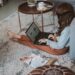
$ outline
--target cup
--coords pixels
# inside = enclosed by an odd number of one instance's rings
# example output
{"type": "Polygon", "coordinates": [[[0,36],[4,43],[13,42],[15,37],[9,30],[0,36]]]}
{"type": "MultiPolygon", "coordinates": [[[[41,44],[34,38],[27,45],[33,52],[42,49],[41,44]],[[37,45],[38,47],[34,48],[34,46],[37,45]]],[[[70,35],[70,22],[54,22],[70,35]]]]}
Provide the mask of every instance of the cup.
{"type": "Polygon", "coordinates": [[[32,6],[30,7],[35,6],[35,0],[27,0],[28,6],[32,6]]]}

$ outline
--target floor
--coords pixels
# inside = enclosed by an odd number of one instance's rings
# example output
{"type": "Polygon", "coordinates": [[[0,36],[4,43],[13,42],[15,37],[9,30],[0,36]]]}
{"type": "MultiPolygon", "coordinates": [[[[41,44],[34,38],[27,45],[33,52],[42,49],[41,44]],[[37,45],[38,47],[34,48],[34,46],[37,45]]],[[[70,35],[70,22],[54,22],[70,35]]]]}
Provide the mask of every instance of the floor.
{"type": "Polygon", "coordinates": [[[19,5],[20,4],[25,1],[23,0],[8,0],[8,2],[2,7],[0,7],[0,20],[2,20],[17,10],[17,8],[19,5]]]}
{"type": "MultiPolygon", "coordinates": [[[[24,57],[26,55],[30,55],[31,53],[35,53],[35,54],[39,53],[39,54],[48,56],[49,58],[49,56],[53,57],[57,57],[59,59],[58,62],[59,64],[67,67],[71,68],[71,64],[72,66],[72,68],[75,72],[75,68],[72,64],[69,58],[69,54],[62,55],[58,56],[54,56],[44,52],[40,51],[36,50],[38,49],[33,49],[23,45],[17,43],[10,40],[8,40],[9,42],[8,41],[2,49],[0,47],[0,75],[27,75],[32,69],[31,67],[27,67],[29,66],[27,65],[23,62],[22,63],[19,59],[21,58],[19,57],[24,57]]],[[[6,33],[5,27],[7,27],[12,30],[12,28],[15,32],[19,30],[18,26],[17,13],[15,12],[17,8],[17,7],[21,2],[23,0],[12,0],[10,1],[5,5],[2,7],[0,7],[0,20],[2,20],[0,23],[0,40],[3,39],[5,39],[2,41],[0,41],[1,42],[6,41],[5,40],[7,38],[6,35],[3,34],[5,30],[6,33]],[[13,7],[10,7],[11,6],[13,7]],[[13,13],[14,12],[16,13],[13,13]],[[10,15],[11,14],[13,15],[10,15]],[[7,17],[8,16],[10,17],[7,17]],[[4,19],[5,18],[7,19],[4,19]]],[[[23,17],[25,15],[22,15],[22,19],[23,17]]],[[[30,19],[30,15],[29,18],[27,19],[30,19]]],[[[25,20],[24,25],[26,22],[25,20]]],[[[1,45],[3,43],[0,43],[0,44],[1,45]]],[[[24,33],[25,35],[25,32],[24,33]]]]}

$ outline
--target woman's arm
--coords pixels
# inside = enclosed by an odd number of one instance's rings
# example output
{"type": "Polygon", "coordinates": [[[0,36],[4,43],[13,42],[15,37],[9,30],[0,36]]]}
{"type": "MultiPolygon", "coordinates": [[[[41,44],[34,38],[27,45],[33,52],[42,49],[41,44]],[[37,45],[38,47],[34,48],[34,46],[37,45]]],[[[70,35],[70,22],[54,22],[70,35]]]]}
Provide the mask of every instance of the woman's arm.
{"type": "Polygon", "coordinates": [[[49,35],[48,38],[49,39],[53,41],[57,41],[57,34],[55,33],[54,35],[52,34],[49,35]]]}
{"type": "Polygon", "coordinates": [[[53,48],[56,49],[61,49],[65,47],[70,38],[70,29],[71,28],[67,27],[61,32],[61,34],[58,39],[57,42],[49,40],[47,40],[47,45],[48,45],[53,48]]]}

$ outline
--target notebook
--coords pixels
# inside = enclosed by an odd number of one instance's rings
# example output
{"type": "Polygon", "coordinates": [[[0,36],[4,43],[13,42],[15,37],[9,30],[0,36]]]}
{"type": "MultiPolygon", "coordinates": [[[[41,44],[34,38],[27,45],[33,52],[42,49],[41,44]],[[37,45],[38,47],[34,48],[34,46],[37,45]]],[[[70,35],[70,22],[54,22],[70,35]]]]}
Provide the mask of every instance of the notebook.
{"type": "MultiPolygon", "coordinates": [[[[37,41],[40,39],[43,38],[48,38],[49,33],[41,32],[37,25],[34,23],[32,23],[26,31],[27,32],[25,32],[28,38],[32,40],[31,41],[35,44],[41,44],[37,41]]],[[[44,45],[46,45],[46,43],[45,43],[40,43],[44,45]]]]}

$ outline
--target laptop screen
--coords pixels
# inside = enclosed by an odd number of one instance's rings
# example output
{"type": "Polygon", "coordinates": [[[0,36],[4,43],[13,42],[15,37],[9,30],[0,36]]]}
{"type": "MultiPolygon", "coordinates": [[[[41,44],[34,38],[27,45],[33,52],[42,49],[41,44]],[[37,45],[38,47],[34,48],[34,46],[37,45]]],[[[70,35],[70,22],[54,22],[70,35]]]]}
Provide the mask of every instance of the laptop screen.
{"type": "Polygon", "coordinates": [[[32,23],[29,27],[26,32],[26,35],[34,42],[36,40],[36,36],[40,33],[40,31],[38,27],[35,23],[32,23]]]}

